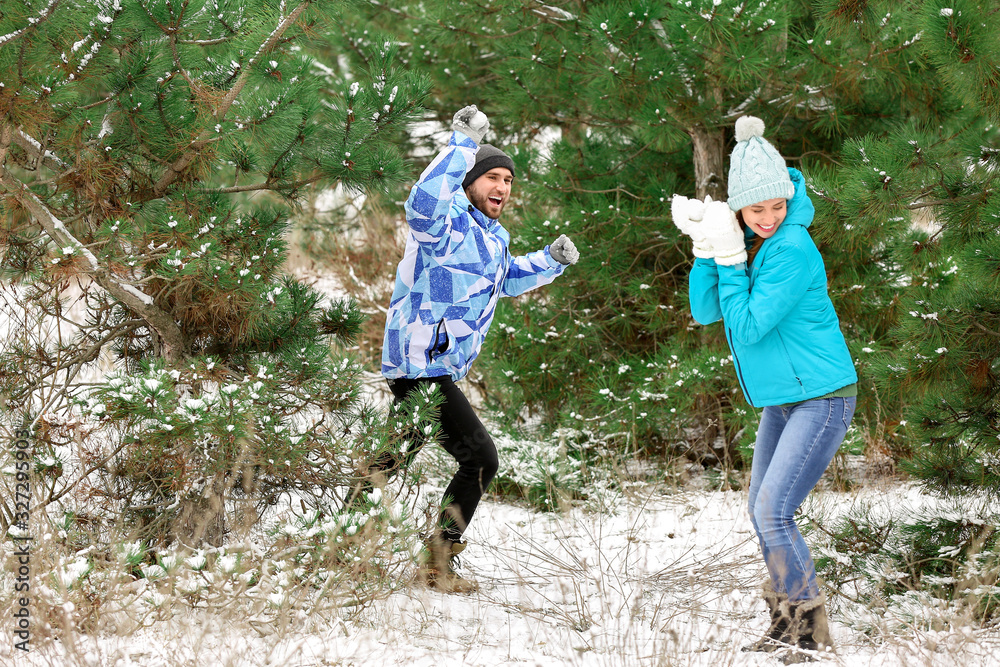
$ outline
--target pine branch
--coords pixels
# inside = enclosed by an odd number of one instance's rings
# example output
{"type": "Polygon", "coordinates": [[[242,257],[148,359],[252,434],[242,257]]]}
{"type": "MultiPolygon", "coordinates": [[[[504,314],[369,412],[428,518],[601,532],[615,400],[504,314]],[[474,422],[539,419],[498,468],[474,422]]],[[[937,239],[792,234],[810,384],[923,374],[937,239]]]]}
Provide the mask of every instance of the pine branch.
{"type": "Polygon", "coordinates": [[[50,239],[62,247],[70,247],[81,254],[87,262],[82,273],[89,275],[110,294],[141,317],[159,336],[163,345],[163,355],[170,363],[178,360],[184,353],[184,337],[177,324],[169,314],[154,305],[153,298],[133,285],[119,279],[106,267],[102,267],[91,251],[86,248],[26,185],[0,166],[0,186],[8,192],[35,218],[50,239]]]}
{"type": "Polygon", "coordinates": [[[29,25],[19,30],[0,37],[0,46],[19,38],[30,29],[36,27],[41,23],[50,17],[61,0],[50,0],[50,2],[40,15],[29,20],[29,25]]]}
{"type": "MultiPolygon", "coordinates": [[[[32,423],[33,428],[60,396],[70,396],[75,386],[73,382],[82,369],[83,365],[97,358],[106,344],[123,334],[128,333],[144,326],[148,326],[146,322],[141,320],[134,320],[118,326],[114,329],[103,339],[96,342],[91,347],[81,351],[74,357],[59,361],[48,372],[38,379],[36,385],[48,377],[55,374],[64,369],[70,370],[61,389],[54,392],[39,411],[32,423]]],[[[24,393],[31,392],[32,388],[25,388],[24,393]]]]}
{"type": "Polygon", "coordinates": [[[268,182],[243,185],[237,185],[219,188],[206,188],[196,189],[194,192],[214,194],[225,194],[268,190],[272,191],[293,190],[318,182],[323,177],[319,176],[311,177],[311,178],[288,183],[274,183],[268,182]]]}
{"type": "Polygon", "coordinates": [[[984,201],[989,198],[993,191],[985,188],[982,192],[971,195],[940,200],[936,200],[909,204],[903,207],[907,209],[912,210],[949,204],[973,202],[976,201],[984,201]]]}
{"type": "MultiPolygon", "coordinates": [[[[213,113],[215,120],[221,122],[245,86],[252,70],[277,43],[285,32],[296,22],[298,18],[313,1],[306,0],[293,10],[272,32],[249,61],[233,86],[213,113]]],[[[162,197],[170,186],[188,167],[192,163],[199,153],[211,140],[213,134],[205,130],[198,139],[192,140],[187,149],[168,169],[155,184],[152,191],[154,198],[162,197]]]]}
{"type": "Polygon", "coordinates": [[[44,508],[49,504],[58,500],[69,493],[81,482],[87,479],[91,473],[99,469],[114,458],[119,455],[121,451],[131,444],[128,439],[122,437],[122,442],[109,454],[104,458],[93,464],[86,471],[74,478],[72,482],[62,489],[58,494],[52,493],[41,503],[40,508],[44,508]]]}
{"type": "Polygon", "coordinates": [[[95,256],[79,241],[71,234],[62,221],[55,217],[38,197],[23,183],[15,177],[4,167],[0,166],[0,184],[40,223],[47,234],[53,241],[62,247],[70,247],[81,252],[90,267],[89,274],[95,274],[99,269],[99,264],[95,256]]]}
{"type": "Polygon", "coordinates": [[[988,334],[995,337],[1000,338],[1000,333],[992,330],[988,328],[976,321],[970,319],[971,324],[972,324],[979,329],[988,334]]]}
{"type": "MultiPolygon", "coordinates": [[[[55,172],[66,170],[69,166],[54,154],[49,151],[43,149],[42,144],[21,130],[18,130],[13,133],[13,141],[26,152],[37,159],[41,159],[43,165],[55,172]]],[[[3,164],[3,152],[0,152],[0,164],[3,164]]]]}
{"type": "Polygon", "coordinates": [[[617,193],[624,194],[633,199],[642,199],[638,196],[621,187],[598,190],[594,190],[577,187],[562,187],[552,186],[551,189],[562,192],[578,192],[590,194],[600,194],[617,193]]]}
{"type": "Polygon", "coordinates": [[[179,39],[175,41],[179,44],[201,46],[214,46],[225,43],[233,38],[231,36],[217,38],[204,40],[179,39]]]}
{"type": "MultiPolygon", "coordinates": [[[[83,364],[96,360],[106,345],[120,337],[128,334],[148,325],[144,320],[129,320],[118,325],[102,338],[96,340],[92,345],[83,349],[77,348],[77,353],[68,359],[57,361],[44,372],[35,378],[34,382],[30,385],[26,384],[19,388],[16,398],[21,398],[30,394],[44,381],[64,370],[76,367],[77,371],[66,381],[69,382],[76,375],[83,364]]],[[[39,415],[44,414],[44,410],[39,412],[39,415]]]]}

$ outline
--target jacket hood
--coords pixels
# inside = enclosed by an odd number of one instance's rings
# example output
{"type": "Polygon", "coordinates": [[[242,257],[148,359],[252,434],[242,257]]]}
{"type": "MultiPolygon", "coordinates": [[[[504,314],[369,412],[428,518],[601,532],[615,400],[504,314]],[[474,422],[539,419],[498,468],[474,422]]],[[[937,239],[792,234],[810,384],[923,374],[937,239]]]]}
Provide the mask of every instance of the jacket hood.
{"type": "MultiPolygon", "coordinates": [[[[808,195],[804,176],[797,168],[787,168],[794,188],[793,197],[787,201],[787,212],[784,220],[779,227],[779,233],[781,228],[790,225],[796,225],[806,228],[810,227],[815,215],[815,208],[808,195]]],[[[748,226],[745,226],[745,237],[748,241],[757,235],[748,226]]]]}
{"type": "Polygon", "coordinates": [[[783,224],[799,225],[806,228],[810,227],[815,215],[815,208],[808,194],[804,175],[798,170],[794,168],[787,168],[794,187],[794,195],[788,202],[788,211],[783,224]]]}

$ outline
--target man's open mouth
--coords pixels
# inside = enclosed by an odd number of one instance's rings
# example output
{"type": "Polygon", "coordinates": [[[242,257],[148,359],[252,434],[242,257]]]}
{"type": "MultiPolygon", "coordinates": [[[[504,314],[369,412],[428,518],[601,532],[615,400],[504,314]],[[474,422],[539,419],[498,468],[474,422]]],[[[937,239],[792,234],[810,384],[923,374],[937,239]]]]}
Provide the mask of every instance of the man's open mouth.
{"type": "Polygon", "coordinates": [[[491,196],[487,198],[490,202],[496,206],[500,206],[502,203],[502,198],[498,197],[491,196]]]}

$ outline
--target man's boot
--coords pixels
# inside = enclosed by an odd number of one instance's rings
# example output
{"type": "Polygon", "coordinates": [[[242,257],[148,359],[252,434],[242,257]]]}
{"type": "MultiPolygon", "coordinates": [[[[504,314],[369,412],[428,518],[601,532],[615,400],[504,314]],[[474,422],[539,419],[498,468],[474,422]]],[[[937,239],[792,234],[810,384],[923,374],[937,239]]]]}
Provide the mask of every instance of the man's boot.
{"type": "Polygon", "coordinates": [[[786,601],[782,604],[790,621],[783,641],[794,648],[781,659],[785,665],[811,661],[818,655],[833,652],[833,643],[830,635],[828,618],[825,606],[825,599],[821,596],[814,599],[795,602],[786,601]]]}
{"type": "Polygon", "coordinates": [[[425,548],[420,570],[420,577],[427,585],[447,593],[470,593],[478,590],[478,584],[463,578],[455,570],[453,565],[456,556],[467,547],[465,542],[457,542],[447,539],[439,533],[424,541],[425,548]]]}
{"type": "Polygon", "coordinates": [[[742,648],[743,652],[773,652],[784,645],[784,636],[789,624],[790,619],[782,612],[786,609],[783,605],[787,600],[787,594],[776,592],[769,581],[763,588],[763,597],[768,606],[770,618],[770,624],[763,637],[753,643],[742,648]]]}

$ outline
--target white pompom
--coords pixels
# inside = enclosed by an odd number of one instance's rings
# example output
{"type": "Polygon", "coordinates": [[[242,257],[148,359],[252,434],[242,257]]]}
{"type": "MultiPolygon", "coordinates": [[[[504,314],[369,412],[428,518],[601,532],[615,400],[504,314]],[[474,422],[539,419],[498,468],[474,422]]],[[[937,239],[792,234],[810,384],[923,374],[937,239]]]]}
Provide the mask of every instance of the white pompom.
{"type": "Polygon", "coordinates": [[[753,137],[762,137],[765,129],[765,123],[760,119],[753,116],[742,116],[736,121],[735,128],[735,137],[737,142],[745,141],[753,137]]]}
{"type": "Polygon", "coordinates": [[[476,113],[469,122],[469,126],[474,129],[478,130],[486,126],[488,120],[486,115],[482,111],[477,111],[476,113]]]}

